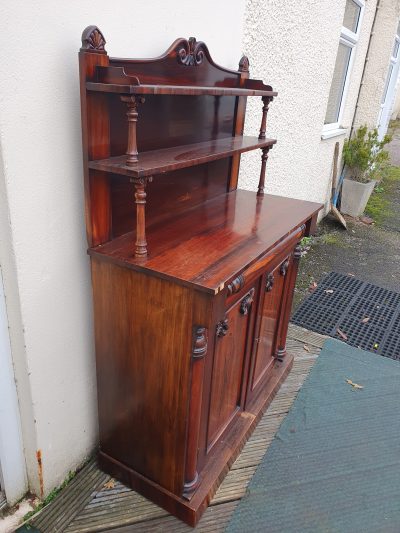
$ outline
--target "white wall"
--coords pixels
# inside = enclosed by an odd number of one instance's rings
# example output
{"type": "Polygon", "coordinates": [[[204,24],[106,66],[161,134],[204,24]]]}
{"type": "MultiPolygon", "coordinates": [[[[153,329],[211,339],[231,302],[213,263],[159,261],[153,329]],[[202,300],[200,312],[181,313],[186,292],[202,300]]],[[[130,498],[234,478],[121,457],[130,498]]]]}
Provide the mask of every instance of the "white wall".
{"type": "MultiPolygon", "coordinates": [[[[371,43],[368,60],[365,73],[365,81],[360,92],[360,97],[355,120],[357,126],[366,124],[370,127],[377,127],[379,119],[380,106],[384,90],[390,62],[390,57],[393,46],[400,14],[400,4],[399,0],[381,0],[376,19],[374,30],[374,34],[371,39],[371,43]]],[[[389,106],[393,102],[389,102],[389,106]]]]}
{"type": "MultiPolygon", "coordinates": [[[[244,31],[244,52],[249,56],[251,77],[262,78],[280,93],[270,106],[267,135],[278,139],[277,145],[272,149],[267,166],[266,189],[270,193],[322,202],[326,202],[330,197],[332,162],[335,141],[339,141],[342,148],[345,135],[321,141],[321,136],[339,40],[346,0],[320,1],[307,1],[289,0],[282,2],[275,0],[247,0],[244,31]]],[[[363,19],[360,39],[357,46],[341,125],[348,130],[351,124],[376,4],[376,0],[367,0],[363,19]]],[[[250,153],[242,156],[240,183],[242,187],[255,190],[259,176],[260,154],[250,153]]],[[[245,131],[253,135],[258,133],[261,115],[261,99],[249,99],[245,131]]]]}
{"type": "Polygon", "coordinates": [[[7,315],[2,273],[0,268],[0,382],[0,477],[1,487],[5,492],[8,503],[13,503],[22,497],[28,488],[27,483],[20,417],[13,367],[7,315]]]}
{"type": "Polygon", "coordinates": [[[17,381],[28,475],[32,490],[41,493],[35,451],[41,450],[45,493],[62,481],[68,471],[78,465],[92,450],[97,438],[97,420],[89,263],[87,259],[84,224],[79,94],[77,53],[83,28],[91,24],[99,25],[107,41],[106,49],[111,56],[152,56],[160,54],[178,37],[194,36],[207,43],[215,60],[225,66],[236,68],[241,55],[242,26],[244,2],[228,0],[178,3],[154,1],[140,2],[121,1],[114,3],[105,1],[29,2],[15,1],[0,4],[0,134],[4,171],[0,179],[2,215],[0,219],[0,259],[3,269],[14,364],[17,381]]]}

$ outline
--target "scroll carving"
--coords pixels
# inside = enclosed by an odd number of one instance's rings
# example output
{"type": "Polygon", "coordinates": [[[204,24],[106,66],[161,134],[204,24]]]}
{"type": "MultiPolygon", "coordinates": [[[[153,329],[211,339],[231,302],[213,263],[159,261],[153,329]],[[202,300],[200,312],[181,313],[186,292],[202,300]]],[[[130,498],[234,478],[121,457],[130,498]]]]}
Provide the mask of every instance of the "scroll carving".
{"type": "Polygon", "coordinates": [[[207,331],[205,327],[196,327],[194,334],[194,340],[192,354],[192,358],[197,360],[203,358],[207,352],[207,331]]]}
{"type": "Polygon", "coordinates": [[[81,37],[82,43],[81,51],[85,51],[101,53],[106,53],[105,48],[106,41],[102,33],[97,26],[88,26],[83,32],[81,37]]]}
{"type": "Polygon", "coordinates": [[[240,291],[243,287],[245,283],[245,279],[243,273],[230,282],[227,287],[228,289],[228,296],[229,296],[240,291]]]}
{"type": "Polygon", "coordinates": [[[266,292],[270,292],[272,290],[274,283],[274,276],[271,272],[270,274],[268,274],[266,281],[265,290],[266,292]]]}
{"type": "Polygon", "coordinates": [[[203,62],[204,56],[204,46],[205,46],[203,42],[197,42],[195,37],[190,37],[188,41],[183,41],[183,47],[179,49],[178,54],[178,62],[186,66],[199,66],[203,62]]]}
{"type": "Polygon", "coordinates": [[[229,329],[228,318],[226,318],[223,320],[219,321],[216,327],[216,333],[217,337],[221,337],[226,335],[229,329]]]}
{"type": "Polygon", "coordinates": [[[250,291],[243,299],[241,302],[240,309],[240,313],[243,315],[248,315],[249,311],[254,300],[255,289],[254,288],[250,290],[250,291]]]}
{"type": "Polygon", "coordinates": [[[280,269],[280,274],[285,277],[288,269],[289,263],[289,259],[287,259],[281,264],[280,269]]]}

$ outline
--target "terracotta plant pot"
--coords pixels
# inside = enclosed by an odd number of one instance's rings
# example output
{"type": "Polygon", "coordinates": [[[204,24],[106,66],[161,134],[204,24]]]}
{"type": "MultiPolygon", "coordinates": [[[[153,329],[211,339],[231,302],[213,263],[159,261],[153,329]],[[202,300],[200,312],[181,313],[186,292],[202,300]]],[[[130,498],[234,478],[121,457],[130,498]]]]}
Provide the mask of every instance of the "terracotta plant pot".
{"type": "Polygon", "coordinates": [[[341,205],[341,212],[349,215],[353,217],[358,217],[362,215],[364,211],[370,196],[375,186],[376,181],[371,181],[367,183],[363,183],[345,178],[343,182],[341,205]]]}

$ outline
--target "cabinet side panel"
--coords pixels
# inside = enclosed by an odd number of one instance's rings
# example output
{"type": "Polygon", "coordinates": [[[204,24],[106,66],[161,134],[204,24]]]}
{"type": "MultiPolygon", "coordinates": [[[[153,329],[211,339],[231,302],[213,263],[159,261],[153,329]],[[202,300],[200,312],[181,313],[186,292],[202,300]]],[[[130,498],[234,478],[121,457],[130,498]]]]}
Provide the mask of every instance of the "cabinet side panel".
{"type": "Polygon", "coordinates": [[[186,420],[188,405],[193,294],[189,289],[121,267],[92,259],[92,275],[94,303],[100,437],[100,447],[102,451],[174,493],[181,493],[184,479],[186,420]]]}

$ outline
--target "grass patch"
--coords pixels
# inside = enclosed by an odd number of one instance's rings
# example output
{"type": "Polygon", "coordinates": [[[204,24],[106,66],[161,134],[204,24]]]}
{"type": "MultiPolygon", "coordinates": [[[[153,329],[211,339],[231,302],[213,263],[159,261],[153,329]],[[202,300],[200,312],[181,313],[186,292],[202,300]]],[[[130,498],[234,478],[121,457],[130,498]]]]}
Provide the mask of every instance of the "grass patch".
{"type": "Polygon", "coordinates": [[[391,205],[394,191],[400,185],[400,167],[391,167],[391,168],[387,176],[375,189],[369,200],[365,211],[367,215],[374,219],[376,225],[380,226],[380,225],[384,224],[385,220],[392,215],[392,210],[391,205]]]}
{"type": "Polygon", "coordinates": [[[33,517],[37,513],[54,500],[59,493],[64,489],[75,476],[77,472],[70,472],[66,478],[60,486],[55,488],[38,504],[37,504],[33,510],[25,514],[23,518],[23,522],[25,522],[33,517]]]}
{"type": "Polygon", "coordinates": [[[335,245],[339,247],[343,247],[346,246],[342,239],[340,234],[336,232],[326,232],[328,233],[323,233],[317,236],[303,237],[300,242],[301,250],[307,252],[316,245],[335,245]]]}
{"type": "Polygon", "coordinates": [[[320,236],[320,242],[321,244],[332,245],[343,246],[343,243],[337,233],[326,233],[320,236]]]}
{"type": "Polygon", "coordinates": [[[313,236],[309,236],[307,237],[303,237],[300,242],[300,246],[302,251],[304,250],[308,250],[313,244],[315,239],[314,238],[313,236]]]}

